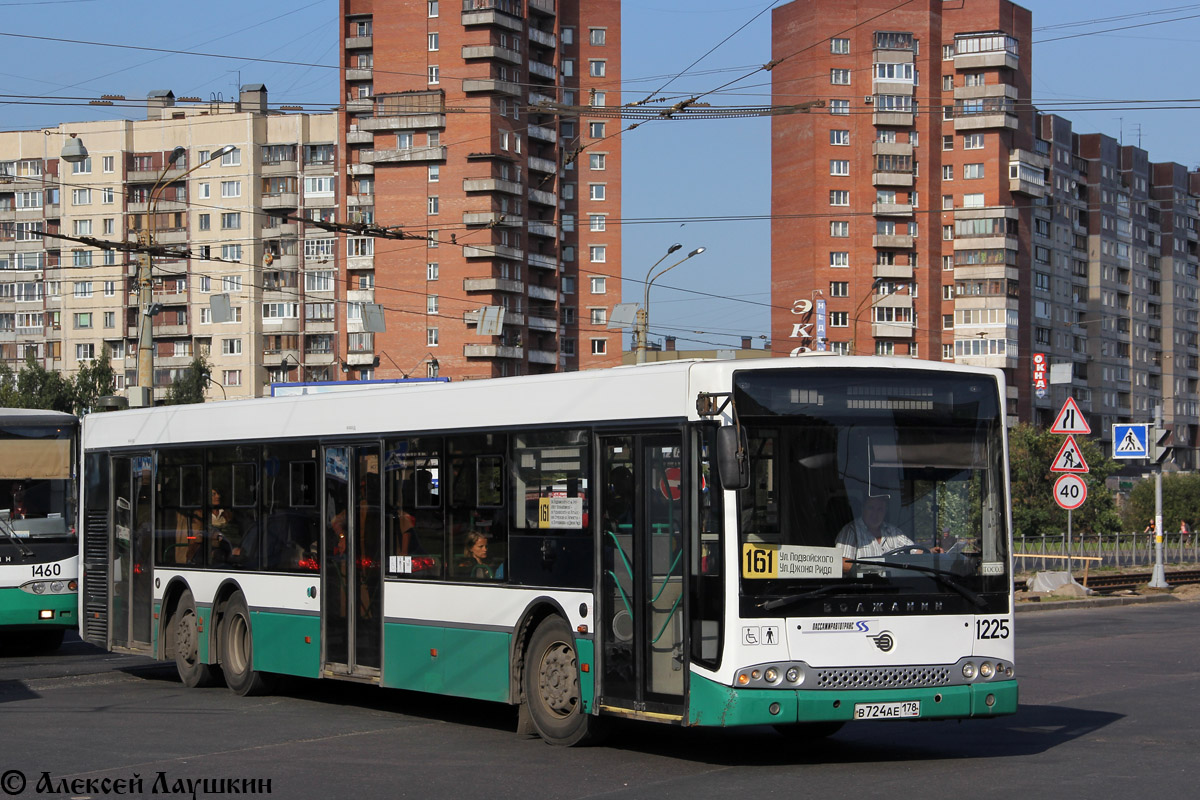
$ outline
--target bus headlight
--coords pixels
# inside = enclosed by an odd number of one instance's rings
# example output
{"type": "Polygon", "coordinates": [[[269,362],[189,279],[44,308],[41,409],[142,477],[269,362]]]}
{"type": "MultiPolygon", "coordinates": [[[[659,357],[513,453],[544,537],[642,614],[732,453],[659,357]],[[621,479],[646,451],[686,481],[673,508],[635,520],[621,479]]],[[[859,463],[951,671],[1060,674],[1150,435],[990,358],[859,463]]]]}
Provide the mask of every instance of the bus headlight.
{"type": "Polygon", "coordinates": [[[974,678],[976,675],[976,666],[971,662],[967,662],[963,664],[962,671],[963,677],[969,680],[974,678]]]}
{"type": "Polygon", "coordinates": [[[56,581],[51,583],[50,588],[52,593],[58,594],[63,592],[65,587],[63,581],[56,581]]]}
{"type": "Polygon", "coordinates": [[[795,667],[790,667],[786,673],[786,679],[791,683],[798,683],[800,680],[800,671],[795,667]]]}
{"type": "Polygon", "coordinates": [[[39,582],[32,584],[31,589],[33,593],[39,595],[44,594],[46,590],[46,586],[44,582],[39,582]]]}
{"type": "Polygon", "coordinates": [[[766,682],[774,684],[778,682],[779,678],[779,670],[773,666],[767,668],[764,673],[764,678],[766,682]]]}
{"type": "Polygon", "coordinates": [[[979,676],[985,679],[990,679],[994,673],[993,665],[989,662],[984,661],[979,668],[979,676]]]}

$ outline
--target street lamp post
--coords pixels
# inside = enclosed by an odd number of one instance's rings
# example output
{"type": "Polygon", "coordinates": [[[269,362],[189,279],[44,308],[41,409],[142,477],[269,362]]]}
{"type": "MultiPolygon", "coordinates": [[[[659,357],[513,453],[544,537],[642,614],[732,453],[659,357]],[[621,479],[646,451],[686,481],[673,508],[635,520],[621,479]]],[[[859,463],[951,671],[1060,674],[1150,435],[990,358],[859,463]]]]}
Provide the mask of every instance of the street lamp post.
{"type": "Polygon", "coordinates": [[[650,277],[657,266],[670,255],[682,248],[681,244],[675,242],[667,251],[647,272],[645,282],[644,297],[642,307],[637,311],[636,363],[645,363],[646,359],[649,318],[649,297],[652,284],[662,275],[693,257],[704,252],[706,248],[702,246],[691,251],[683,258],[650,277]]]}
{"type": "MultiPolygon", "coordinates": [[[[148,249],[140,251],[138,259],[138,345],[136,385],[127,389],[130,407],[153,406],[153,344],[152,331],[153,317],[156,313],[153,302],[152,256],[148,249]]],[[[236,149],[233,145],[226,145],[213,152],[204,160],[193,166],[171,181],[166,180],[168,171],[187,153],[186,147],[178,146],[173,149],[151,190],[148,206],[148,220],[142,236],[144,245],[148,248],[154,244],[157,208],[162,192],[169,183],[182,180],[196,170],[236,149]]]]}

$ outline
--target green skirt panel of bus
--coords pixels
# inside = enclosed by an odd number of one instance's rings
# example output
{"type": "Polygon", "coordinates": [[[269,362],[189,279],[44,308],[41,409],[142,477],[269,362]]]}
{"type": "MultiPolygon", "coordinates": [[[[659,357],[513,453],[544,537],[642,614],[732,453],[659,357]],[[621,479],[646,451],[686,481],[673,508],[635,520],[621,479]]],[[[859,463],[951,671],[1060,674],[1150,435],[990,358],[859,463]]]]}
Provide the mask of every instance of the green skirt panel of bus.
{"type": "Polygon", "coordinates": [[[445,694],[469,698],[507,702],[509,697],[511,631],[483,630],[396,622],[386,624],[384,632],[384,664],[382,684],[388,687],[445,694]]]}
{"type": "Polygon", "coordinates": [[[58,627],[73,628],[77,626],[77,615],[78,595],[74,592],[58,594],[46,594],[36,595],[17,588],[0,589],[0,627],[25,628],[58,627]],[[44,619],[43,612],[47,614],[44,619]]]}
{"type": "Polygon", "coordinates": [[[810,691],[785,689],[738,689],[722,685],[694,673],[690,677],[688,720],[690,725],[722,727],[768,724],[776,725],[812,722],[848,721],[857,719],[894,718],[932,719],[998,716],[1017,712],[1017,681],[1005,680],[985,684],[881,690],[810,691]]]}

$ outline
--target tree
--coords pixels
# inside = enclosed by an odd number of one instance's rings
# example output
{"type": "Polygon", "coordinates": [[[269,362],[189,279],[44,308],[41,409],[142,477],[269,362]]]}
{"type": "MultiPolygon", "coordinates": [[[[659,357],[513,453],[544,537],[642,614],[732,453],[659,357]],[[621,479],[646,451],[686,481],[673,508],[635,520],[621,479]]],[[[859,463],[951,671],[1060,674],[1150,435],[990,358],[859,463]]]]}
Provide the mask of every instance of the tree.
{"type": "Polygon", "coordinates": [[[32,349],[27,351],[26,362],[13,379],[10,369],[5,377],[12,384],[5,383],[11,387],[5,404],[12,407],[42,409],[74,413],[75,405],[75,387],[73,382],[59,373],[46,370],[36,359],[32,349]]]}
{"type": "Polygon", "coordinates": [[[78,371],[75,377],[75,403],[74,412],[78,415],[82,415],[92,410],[100,397],[115,394],[115,374],[111,364],[111,358],[108,346],[104,345],[99,356],[90,363],[80,362],[78,371]]]}
{"type": "MultiPolygon", "coordinates": [[[[1050,466],[1066,438],[1020,423],[1009,432],[1010,472],[1014,536],[1065,535],[1067,526],[1067,513],[1055,503],[1052,495],[1053,485],[1059,474],[1050,472],[1050,466]]],[[[1117,533],[1123,528],[1112,494],[1105,486],[1106,478],[1120,466],[1105,454],[1096,442],[1081,436],[1075,436],[1081,453],[1091,472],[1081,475],[1088,488],[1088,500],[1071,514],[1073,533],[1117,533]]]]}
{"type": "MultiPolygon", "coordinates": [[[[1179,531],[1179,520],[1186,520],[1193,528],[1200,519],[1200,473],[1165,473],[1162,478],[1163,533],[1179,531]]],[[[1139,481],[1131,491],[1125,517],[1126,530],[1142,531],[1155,514],[1155,482],[1152,478],[1139,481]]]]}
{"type": "Polygon", "coordinates": [[[174,380],[168,390],[164,404],[169,405],[200,403],[205,402],[205,389],[210,379],[211,367],[202,355],[197,355],[186,372],[174,380]]]}

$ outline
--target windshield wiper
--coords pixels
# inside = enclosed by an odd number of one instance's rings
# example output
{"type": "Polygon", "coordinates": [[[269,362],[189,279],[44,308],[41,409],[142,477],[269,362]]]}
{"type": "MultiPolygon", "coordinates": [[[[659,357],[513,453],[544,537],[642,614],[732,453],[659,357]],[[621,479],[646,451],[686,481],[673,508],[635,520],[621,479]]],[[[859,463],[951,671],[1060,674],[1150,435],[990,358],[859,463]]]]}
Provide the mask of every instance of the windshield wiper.
{"type": "Polygon", "coordinates": [[[770,611],[783,607],[802,600],[809,599],[840,591],[857,590],[864,590],[880,588],[880,584],[866,583],[854,583],[849,582],[828,585],[806,592],[773,599],[759,604],[760,608],[770,611]]]}
{"type": "Polygon", "coordinates": [[[32,557],[35,552],[22,543],[12,530],[9,524],[8,517],[0,517],[0,535],[9,540],[24,557],[32,557]]]}
{"type": "Polygon", "coordinates": [[[929,575],[939,583],[957,592],[978,607],[985,607],[987,603],[979,594],[957,582],[951,576],[955,574],[946,570],[918,565],[880,560],[848,560],[849,563],[873,566],[883,566],[914,571],[929,575]]]}

